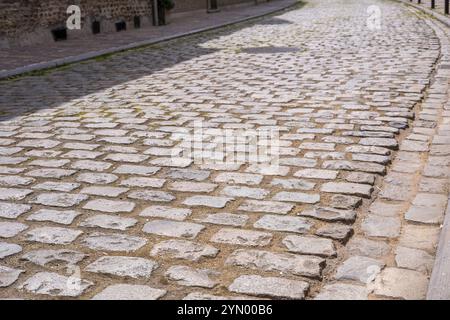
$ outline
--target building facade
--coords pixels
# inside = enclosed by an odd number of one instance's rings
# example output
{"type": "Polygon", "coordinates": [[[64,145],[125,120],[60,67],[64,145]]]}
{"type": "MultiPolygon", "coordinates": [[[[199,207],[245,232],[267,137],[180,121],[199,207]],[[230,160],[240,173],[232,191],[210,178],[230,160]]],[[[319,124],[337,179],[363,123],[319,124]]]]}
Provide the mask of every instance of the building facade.
{"type": "MultiPolygon", "coordinates": [[[[52,42],[59,40],[89,37],[99,33],[117,32],[119,30],[145,27],[153,24],[153,13],[152,6],[153,0],[0,0],[0,48],[4,47],[30,45],[34,43],[52,42]],[[81,10],[81,30],[65,30],[66,21],[69,16],[66,9],[71,5],[77,5],[81,10]]],[[[175,7],[171,12],[178,13],[194,10],[206,9],[208,0],[175,0],[175,7]]],[[[220,6],[250,2],[254,0],[218,0],[220,6]]]]}

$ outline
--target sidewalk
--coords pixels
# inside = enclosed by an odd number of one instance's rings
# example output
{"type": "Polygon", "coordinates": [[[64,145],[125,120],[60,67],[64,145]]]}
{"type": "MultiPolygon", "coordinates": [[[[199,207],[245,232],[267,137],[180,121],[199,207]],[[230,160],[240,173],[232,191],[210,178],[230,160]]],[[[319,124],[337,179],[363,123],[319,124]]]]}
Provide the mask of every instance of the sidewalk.
{"type": "Polygon", "coordinates": [[[424,0],[420,2],[419,4],[417,0],[412,1],[410,0],[397,0],[413,6],[433,16],[441,22],[445,24],[449,27],[450,27],[450,16],[445,14],[445,1],[443,0],[436,0],[435,3],[435,8],[431,10],[431,0],[424,0]]]}
{"type": "Polygon", "coordinates": [[[252,4],[248,5],[233,6],[222,8],[220,12],[208,15],[204,10],[174,15],[172,23],[166,26],[142,28],[119,33],[102,34],[85,39],[76,39],[65,42],[56,42],[52,45],[29,46],[17,48],[13,48],[0,51],[0,79],[24,73],[58,66],[88,59],[98,56],[146,45],[227,25],[272,13],[286,8],[295,4],[298,0],[279,0],[262,4],[256,6],[252,4]]]}

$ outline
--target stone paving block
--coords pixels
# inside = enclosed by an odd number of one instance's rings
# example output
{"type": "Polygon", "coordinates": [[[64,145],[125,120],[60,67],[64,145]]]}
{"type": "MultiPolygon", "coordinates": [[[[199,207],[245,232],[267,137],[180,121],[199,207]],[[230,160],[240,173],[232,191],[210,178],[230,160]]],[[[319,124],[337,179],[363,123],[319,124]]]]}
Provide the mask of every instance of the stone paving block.
{"type": "Polygon", "coordinates": [[[385,264],[381,261],[366,257],[360,256],[352,256],[343,262],[341,266],[339,266],[334,277],[338,280],[351,280],[364,283],[368,283],[372,282],[375,278],[381,271],[385,264]]]}
{"type": "Polygon", "coordinates": [[[248,246],[266,246],[271,242],[272,238],[272,234],[264,232],[254,231],[240,229],[222,228],[210,238],[212,242],[248,246]]]}
{"type": "Polygon", "coordinates": [[[257,228],[276,231],[282,231],[293,232],[302,234],[306,233],[310,230],[313,225],[310,221],[302,218],[287,216],[283,216],[265,215],[253,224],[254,227],[257,228]]]}
{"type": "Polygon", "coordinates": [[[171,258],[184,259],[194,261],[198,261],[203,258],[212,258],[216,257],[219,252],[219,250],[212,246],[185,240],[166,240],[168,241],[163,241],[155,245],[151,251],[151,256],[162,256],[171,258]]]}
{"type": "Polygon", "coordinates": [[[331,240],[318,237],[304,236],[297,236],[292,235],[285,237],[282,241],[283,245],[287,248],[289,252],[297,253],[302,254],[308,254],[322,256],[336,256],[336,251],[335,246],[331,240]]]}
{"type": "Polygon", "coordinates": [[[0,238],[10,238],[14,237],[20,233],[28,228],[28,226],[24,224],[17,222],[4,222],[0,221],[0,238]]]}
{"type": "Polygon", "coordinates": [[[393,268],[385,268],[382,272],[375,280],[372,286],[370,287],[374,294],[384,297],[411,300],[425,299],[428,282],[427,277],[423,274],[419,272],[405,269],[393,268]]]}
{"type": "Polygon", "coordinates": [[[191,206],[202,206],[214,208],[224,208],[227,204],[229,202],[233,200],[233,198],[227,197],[209,196],[205,196],[201,195],[203,196],[193,196],[186,199],[183,203],[184,205],[191,206]]]}
{"type": "Polygon", "coordinates": [[[310,285],[304,281],[293,280],[273,277],[263,277],[256,275],[243,275],[234,280],[232,284],[228,288],[231,292],[242,293],[257,296],[268,297],[278,299],[304,299],[310,285]]]}
{"type": "Polygon", "coordinates": [[[402,233],[399,240],[399,244],[406,247],[419,249],[434,252],[437,242],[440,231],[439,227],[429,226],[423,226],[407,224],[403,228],[402,233]]]}
{"type": "Polygon", "coordinates": [[[273,198],[273,200],[278,201],[283,201],[301,203],[314,204],[320,201],[320,195],[318,194],[311,194],[296,192],[289,192],[284,191],[277,193],[273,198]]]}
{"type": "Polygon", "coordinates": [[[286,214],[290,212],[294,207],[294,205],[287,203],[272,201],[267,201],[247,200],[242,203],[238,208],[238,210],[249,212],[260,212],[267,213],[286,214]]]}
{"type": "Polygon", "coordinates": [[[352,210],[348,210],[336,209],[328,207],[315,207],[315,208],[304,210],[297,214],[301,216],[310,217],[322,220],[329,221],[338,221],[353,222],[356,218],[356,212],[352,210]]]}
{"type": "Polygon", "coordinates": [[[85,204],[82,208],[95,211],[99,211],[111,213],[130,212],[134,209],[135,205],[133,202],[122,201],[102,199],[95,199],[97,200],[92,200],[85,204]]]}
{"type": "Polygon", "coordinates": [[[379,258],[387,255],[391,251],[390,246],[386,242],[382,241],[372,240],[361,237],[354,237],[347,243],[346,249],[349,253],[353,255],[364,256],[375,258],[379,258]]]}
{"type": "Polygon", "coordinates": [[[426,252],[422,250],[408,248],[406,247],[398,246],[395,253],[395,260],[398,267],[403,268],[410,269],[422,272],[428,274],[430,274],[432,270],[434,262],[434,257],[426,252]]]}
{"type": "Polygon", "coordinates": [[[356,196],[366,197],[366,198],[370,197],[371,193],[372,193],[373,189],[372,187],[364,184],[350,183],[342,183],[331,182],[322,184],[321,191],[325,192],[336,193],[348,194],[356,196]]]}
{"type": "Polygon", "coordinates": [[[180,221],[184,220],[191,215],[192,211],[190,209],[182,208],[178,208],[166,206],[150,206],[143,210],[140,214],[140,216],[145,217],[149,217],[162,218],[176,220],[180,221]]]}
{"type": "Polygon", "coordinates": [[[378,216],[376,215],[370,215],[364,219],[361,226],[366,235],[372,237],[378,237],[395,238],[400,235],[401,222],[399,218],[378,216]]]}
{"type": "Polygon", "coordinates": [[[325,262],[322,258],[311,256],[307,256],[284,253],[273,253],[268,251],[252,250],[240,249],[233,252],[226,260],[226,265],[242,267],[260,271],[273,271],[286,273],[294,275],[300,275],[308,277],[317,278],[321,277],[321,272],[325,262]]]}
{"type": "Polygon", "coordinates": [[[30,201],[30,203],[40,204],[43,205],[55,207],[71,207],[77,205],[82,202],[90,198],[86,195],[80,194],[58,193],[42,193],[33,197],[30,201]]]}
{"type": "Polygon", "coordinates": [[[24,272],[24,270],[15,269],[4,266],[0,266],[0,288],[8,287],[14,283],[16,282],[20,275],[20,274],[24,272]]]}
{"type": "Polygon", "coordinates": [[[104,289],[104,290],[93,297],[92,300],[156,300],[164,296],[167,292],[166,290],[158,289],[143,285],[121,284],[114,284],[116,285],[111,285],[104,289]]]}
{"type": "Polygon", "coordinates": [[[122,277],[141,278],[149,278],[154,270],[158,267],[158,264],[154,261],[138,257],[112,256],[106,256],[99,259],[88,265],[85,269],[85,271],[96,273],[100,273],[110,275],[122,277]]]}
{"type": "Polygon", "coordinates": [[[191,239],[195,238],[205,227],[203,225],[194,223],[186,222],[182,222],[166,220],[152,220],[144,225],[143,230],[145,233],[152,234],[169,237],[173,237],[191,239]]]}
{"type": "Polygon", "coordinates": [[[9,243],[0,241],[0,259],[2,259],[6,257],[14,255],[18,253],[22,252],[22,247],[19,245],[13,243],[9,243]]]}
{"type": "Polygon", "coordinates": [[[138,223],[138,220],[131,218],[114,216],[102,214],[91,216],[78,223],[82,227],[95,228],[102,228],[107,229],[120,230],[124,231],[132,227],[138,223]]]}
{"type": "Polygon", "coordinates": [[[139,237],[125,235],[121,234],[105,233],[92,233],[82,240],[81,244],[93,250],[120,251],[126,252],[135,251],[141,248],[147,243],[146,239],[139,237]]]}
{"type": "Polygon", "coordinates": [[[79,230],[57,227],[38,227],[40,228],[35,228],[29,231],[25,234],[27,241],[37,242],[41,243],[66,245],[71,243],[80,236],[83,232],[79,230]]]}
{"type": "Polygon", "coordinates": [[[154,190],[141,190],[137,191],[133,191],[128,194],[128,198],[132,199],[149,201],[156,202],[170,202],[176,198],[172,193],[162,191],[154,190]]]}
{"type": "Polygon", "coordinates": [[[25,198],[25,197],[33,192],[33,190],[26,189],[8,188],[0,188],[0,200],[13,201],[21,200],[25,198]]]}
{"type": "Polygon", "coordinates": [[[205,214],[193,219],[199,222],[215,224],[222,225],[237,226],[235,227],[243,226],[245,225],[249,218],[247,215],[230,213],[222,212],[218,212],[220,213],[210,214],[205,214]]]}
{"type": "Polygon", "coordinates": [[[182,286],[211,288],[215,287],[218,283],[213,278],[219,274],[213,270],[205,269],[196,269],[191,267],[185,266],[171,266],[164,275],[170,280],[173,281],[182,286]]]}
{"type": "Polygon", "coordinates": [[[83,279],[69,279],[69,277],[63,276],[56,273],[44,272],[39,272],[26,280],[19,288],[30,293],[62,297],[78,297],[90,287],[94,284],[83,279]],[[68,286],[71,282],[73,284],[68,286]]]}
{"type": "Polygon", "coordinates": [[[26,252],[21,258],[21,260],[28,261],[40,266],[53,265],[66,264],[67,266],[71,265],[75,265],[82,261],[86,256],[86,255],[78,251],[73,250],[61,249],[57,250],[49,249],[50,250],[42,249],[26,252]]]}
{"type": "Polygon", "coordinates": [[[333,284],[329,284],[324,286],[318,295],[316,295],[315,300],[368,300],[369,291],[363,286],[341,283],[335,283],[333,284]]]}

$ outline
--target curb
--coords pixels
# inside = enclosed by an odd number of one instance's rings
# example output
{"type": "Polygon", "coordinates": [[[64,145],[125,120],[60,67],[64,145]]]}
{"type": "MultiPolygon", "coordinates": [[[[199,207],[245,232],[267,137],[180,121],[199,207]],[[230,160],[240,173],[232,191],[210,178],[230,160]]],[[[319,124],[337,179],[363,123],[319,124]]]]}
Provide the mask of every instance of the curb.
{"type": "Polygon", "coordinates": [[[442,227],[434,265],[430,280],[426,300],[450,300],[450,226],[450,203],[446,210],[444,223],[442,227]]]}
{"type": "Polygon", "coordinates": [[[291,8],[302,2],[300,1],[296,0],[283,6],[266,12],[232,20],[227,22],[207,27],[195,29],[185,32],[177,33],[169,36],[161,37],[154,39],[135,42],[125,45],[94,51],[87,52],[76,56],[70,56],[49,61],[32,64],[10,70],[0,71],[0,80],[36,71],[49,69],[87,60],[97,57],[109,54],[116,53],[145,46],[151,45],[179,38],[196,34],[221,28],[235,24],[248,21],[257,18],[262,17],[291,8]]]}

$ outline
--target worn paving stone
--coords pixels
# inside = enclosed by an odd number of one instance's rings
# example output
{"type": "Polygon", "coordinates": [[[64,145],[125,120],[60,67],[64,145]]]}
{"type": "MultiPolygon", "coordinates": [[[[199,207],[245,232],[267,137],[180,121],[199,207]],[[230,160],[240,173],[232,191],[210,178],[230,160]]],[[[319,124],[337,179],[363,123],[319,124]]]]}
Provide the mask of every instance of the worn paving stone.
{"type": "Polygon", "coordinates": [[[55,244],[66,245],[71,243],[77,239],[83,232],[79,230],[57,227],[41,227],[28,231],[25,235],[27,240],[29,241],[50,244],[55,244]]]}
{"type": "Polygon", "coordinates": [[[113,173],[118,174],[132,174],[146,176],[152,175],[156,173],[161,169],[160,167],[150,166],[127,165],[119,165],[113,172],[113,173]]]}
{"type": "Polygon", "coordinates": [[[92,233],[82,240],[81,244],[91,249],[95,250],[118,251],[122,251],[126,252],[135,251],[141,248],[147,243],[146,239],[139,237],[120,234],[106,233],[92,233]]]}
{"type": "Polygon", "coordinates": [[[30,171],[25,175],[38,178],[49,178],[58,179],[71,176],[77,172],[74,170],[59,169],[51,168],[45,168],[41,169],[38,169],[30,171]]]}
{"type": "Polygon", "coordinates": [[[211,288],[215,287],[218,283],[218,282],[212,279],[219,274],[217,272],[212,270],[206,269],[196,269],[191,267],[185,266],[171,266],[164,275],[170,280],[173,281],[182,286],[197,287],[211,288]]]}
{"type": "Polygon", "coordinates": [[[138,257],[112,256],[107,256],[99,259],[88,265],[85,269],[85,271],[96,273],[100,273],[122,277],[141,278],[149,278],[154,270],[158,267],[158,264],[154,261],[138,257]]]}
{"type": "Polygon", "coordinates": [[[322,226],[317,229],[315,234],[319,236],[333,239],[337,240],[341,242],[345,242],[353,233],[353,229],[351,226],[340,224],[327,224],[322,226]]]}
{"type": "Polygon", "coordinates": [[[191,215],[192,211],[190,209],[182,208],[178,208],[166,206],[151,206],[144,209],[140,214],[140,216],[145,217],[150,217],[170,219],[175,220],[182,221],[191,215]]]}
{"type": "Polygon", "coordinates": [[[392,298],[411,300],[420,300],[425,298],[428,285],[428,280],[426,276],[419,272],[405,269],[393,268],[385,268],[382,272],[375,280],[372,286],[370,287],[375,295],[392,298]]]}
{"type": "Polygon", "coordinates": [[[257,296],[268,297],[278,299],[304,299],[310,285],[304,281],[294,280],[272,277],[263,277],[256,275],[243,275],[234,280],[232,284],[227,288],[232,292],[247,294],[257,296]]]}
{"type": "Polygon", "coordinates": [[[406,247],[419,249],[434,252],[436,244],[437,244],[440,231],[439,227],[430,226],[426,226],[412,225],[408,224],[403,227],[402,233],[399,240],[399,244],[406,247]]]}
{"type": "Polygon", "coordinates": [[[8,187],[15,186],[25,186],[30,184],[35,181],[35,179],[18,176],[0,176],[0,186],[8,187]]]}
{"type": "Polygon", "coordinates": [[[77,217],[82,214],[80,212],[72,210],[60,210],[44,209],[40,209],[27,217],[26,221],[38,221],[42,222],[47,221],[66,225],[70,225],[74,220],[77,217]]]}
{"type": "Polygon", "coordinates": [[[4,242],[0,241],[0,259],[2,259],[6,257],[14,255],[23,251],[21,246],[17,244],[4,242]]]}
{"type": "Polygon", "coordinates": [[[272,238],[272,234],[264,232],[254,231],[240,229],[222,228],[210,238],[212,242],[248,246],[266,246],[271,242],[272,238]]]}
{"type": "Polygon", "coordinates": [[[247,200],[242,203],[238,208],[238,210],[249,212],[275,213],[278,214],[286,214],[290,212],[294,208],[293,204],[286,203],[274,201],[267,201],[247,200]]]}
{"type": "Polygon", "coordinates": [[[227,172],[225,173],[220,173],[215,177],[214,181],[219,183],[223,182],[231,184],[239,184],[256,185],[260,184],[264,176],[260,175],[247,173],[241,173],[227,172]]]}
{"type": "Polygon", "coordinates": [[[34,197],[30,201],[30,203],[40,204],[43,205],[57,207],[71,207],[77,205],[82,202],[90,198],[86,195],[80,194],[58,193],[42,193],[34,197]]]}
{"type": "Polygon", "coordinates": [[[164,296],[167,292],[166,290],[158,289],[143,285],[121,284],[115,284],[109,286],[99,293],[92,298],[92,300],[156,300],[164,296]]]}
{"type": "Polygon", "coordinates": [[[372,258],[360,256],[352,256],[343,262],[342,266],[339,266],[336,272],[335,278],[339,280],[351,280],[360,282],[365,283],[369,283],[374,280],[376,276],[380,273],[385,264],[378,260],[372,258]]]}
{"type": "Polygon", "coordinates": [[[206,192],[206,193],[214,191],[217,187],[218,186],[217,184],[201,182],[181,181],[178,181],[171,183],[169,187],[169,190],[173,191],[186,192],[206,192]]]}
{"type": "Polygon", "coordinates": [[[229,202],[233,200],[232,198],[228,197],[209,196],[205,196],[201,195],[202,196],[193,196],[188,198],[184,200],[183,204],[187,205],[188,206],[202,206],[214,208],[224,208],[227,204],[229,202]]]}
{"type": "Polygon", "coordinates": [[[20,274],[24,272],[24,270],[15,269],[4,266],[0,266],[0,288],[8,287],[14,283],[16,282],[20,275],[20,274]]]}
{"type": "Polygon", "coordinates": [[[204,301],[221,300],[251,300],[251,298],[242,296],[225,296],[213,295],[200,292],[192,292],[183,298],[183,300],[193,300],[191,301],[198,300],[204,301]]]}
{"type": "Polygon", "coordinates": [[[378,216],[376,215],[370,215],[364,219],[361,226],[366,235],[372,237],[378,237],[395,238],[400,235],[401,222],[399,218],[378,216]]]}
{"type": "Polygon", "coordinates": [[[311,194],[296,192],[289,192],[284,191],[277,193],[273,198],[273,200],[279,201],[283,201],[301,203],[314,204],[319,202],[320,200],[320,195],[318,194],[311,194]]]}
{"type": "Polygon", "coordinates": [[[387,255],[391,251],[390,246],[386,242],[367,239],[362,237],[353,237],[347,244],[346,249],[350,254],[360,256],[365,256],[375,258],[379,258],[387,255]]]}
{"type": "Polygon", "coordinates": [[[353,222],[356,218],[356,212],[352,210],[346,210],[336,209],[328,207],[315,207],[315,208],[304,210],[298,213],[298,215],[303,216],[310,217],[322,220],[329,221],[338,221],[353,222]]]}
{"type": "Polygon", "coordinates": [[[365,287],[350,284],[338,283],[330,284],[324,286],[318,295],[313,299],[318,300],[368,300],[368,296],[369,292],[365,287]]]}
{"type": "Polygon", "coordinates": [[[141,190],[137,191],[133,191],[128,194],[128,198],[133,199],[149,201],[156,202],[170,202],[176,198],[173,194],[167,192],[155,190],[141,190]]]}
{"type": "Polygon", "coordinates": [[[24,189],[10,188],[0,188],[0,200],[13,201],[21,200],[33,192],[33,190],[24,189]]]}
{"type": "Polygon", "coordinates": [[[254,199],[259,199],[261,200],[265,198],[269,193],[269,191],[264,189],[258,188],[252,188],[241,186],[228,186],[223,189],[221,193],[226,196],[233,197],[240,197],[254,199]]]}
{"type": "Polygon", "coordinates": [[[225,263],[232,266],[238,266],[260,271],[274,271],[286,273],[294,275],[300,275],[315,278],[321,277],[321,272],[325,262],[322,258],[310,256],[306,256],[284,253],[273,253],[268,251],[252,250],[240,249],[233,252],[227,259],[225,263]]]}
{"type": "Polygon", "coordinates": [[[131,187],[143,187],[160,188],[163,186],[166,181],[165,179],[152,178],[142,177],[132,177],[121,181],[120,185],[131,187]]]}
{"type": "Polygon", "coordinates": [[[130,212],[134,209],[135,205],[133,202],[122,201],[102,199],[95,199],[97,200],[92,200],[85,204],[83,208],[88,210],[99,211],[110,213],[130,212]]]}
{"type": "Polygon", "coordinates": [[[395,260],[398,267],[403,268],[410,269],[430,274],[432,270],[434,262],[434,257],[428,253],[422,250],[409,248],[400,246],[398,246],[395,252],[395,260]]]}
{"type": "Polygon", "coordinates": [[[284,238],[282,242],[289,252],[303,254],[308,254],[322,256],[336,256],[336,248],[331,240],[318,237],[304,236],[297,236],[291,235],[284,238]]]}
{"type": "Polygon", "coordinates": [[[78,224],[82,227],[97,228],[97,227],[107,229],[120,230],[124,231],[132,227],[138,223],[138,220],[134,219],[135,218],[121,217],[102,214],[98,214],[100,215],[96,215],[86,218],[78,224]]]}
{"type": "Polygon", "coordinates": [[[273,178],[271,182],[271,185],[275,187],[281,187],[284,189],[301,190],[308,191],[312,190],[315,187],[316,183],[301,179],[293,179],[295,178],[289,179],[273,178]]]}
{"type": "Polygon", "coordinates": [[[153,256],[162,256],[170,258],[184,259],[196,262],[203,258],[215,258],[220,251],[214,247],[210,245],[203,244],[185,240],[167,240],[154,245],[152,249],[150,254],[153,256]]]}
{"type": "Polygon", "coordinates": [[[39,272],[26,280],[19,288],[30,293],[62,297],[78,297],[90,287],[94,284],[93,283],[83,279],[77,279],[75,278],[71,280],[69,277],[63,276],[56,273],[44,272],[39,272]]]}
{"type": "Polygon", "coordinates": [[[3,202],[0,202],[0,217],[10,219],[14,219],[27,212],[31,209],[31,206],[24,204],[19,204],[3,202]]]}
{"type": "Polygon", "coordinates": [[[329,182],[329,183],[322,184],[321,191],[326,192],[335,193],[339,193],[352,195],[366,197],[370,197],[371,194],[373,189],[372,187],[364,184],[350,183],[343,183],[329,182]]]}
{"type": "Polygon", "coordinates": [[[20,233],[28,228],[28,226],[24,224],[17,222],[4,222],[0,221],[0,238],[10,238],[14,237],[20,233]]]}
{"type": "Polygon", "coordinates": [[[253,227],[257,228],[276,231],[282,231],[293,232],[302,234],[306,233],[310,230],[313,225],[314,224],[305,219],[297,217],[285,216],[264,215],[264,216],[254,223],[253,227]]]}
{"type": "Polygon", "coordinates": [[[107,173],[80,173],[76,179],[77,181],[82,182],[93,184],[107,184],[115,182],[119,178],[116,175],[107,173]]]}
{"type": "Polygon", "coordinates": [[[346,209],[346,210],[359,208],[358,207],[362,204],[362,199],[359,197],[345,195],[337,194],[332,196],[329,205],[334,208],[341,209],[346,209]]]}
{"type": "Polygon", "coordinates": [[[28,261],[40,266],[45,266],[49,264],[51,265],[63,263],[67,265],[75,265],[82,261],[86,256],[84,253],[78,251],[65,249],[59,249],[55,250],[51,249],[40,249],[27,252],[21,257],[21,261],[22,260],[28,261]]]}
{"type": "Polygon", "coordinates": [[[128,191],[130,189],[126,188],[119,187],[101,186],[90,186],[84,188],[80,190],[80,193],[84,194],[101,196],[110,197],[117,197],[122,194],[128,191]]]}
{"type": "Polygon", "coordinates": [[[69,192],[74,190],[81,186],[80,185],[79,183],[54,182],[52,181],[45,181],[47,182],[40,183],[31,187],[34,189],[52,191],[69,192]]]}
{"type": "Polygon", "coordinates": [[[205,214],[193,219],[199,222],[206,223],[222,225],[234,226],[238,227],[240,226],[244,226],[247,222],[249,218],[247,215],[230,213],[222,212],[212,214],[205,214]]]}
{"type": "Polygon", "coordinates": [[[143,230],[145,233],[158,235],[162,236],[182,238],[191,239],[195,238],[205,227],[204,225],[194,223],[186,222],[182,222],[166,220],[152,220],[144,225],[143,230]]]}

